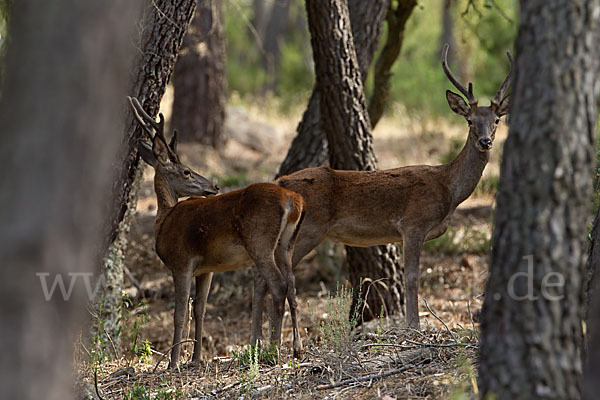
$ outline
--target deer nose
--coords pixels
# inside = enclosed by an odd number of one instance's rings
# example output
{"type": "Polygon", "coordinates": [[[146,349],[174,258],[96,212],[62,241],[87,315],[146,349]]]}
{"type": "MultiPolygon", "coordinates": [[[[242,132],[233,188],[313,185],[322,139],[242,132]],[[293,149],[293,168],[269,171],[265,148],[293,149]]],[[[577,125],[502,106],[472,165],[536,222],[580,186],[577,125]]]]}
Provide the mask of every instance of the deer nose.
{"type": "Polygon", "coordinates": [[[487,138],[480,138],[478,141],[479,144],[481,148],[485,149],[489,149],[492,147],[492,143],[491,139],[487,138]]]}
{"type": "Polygon", "coordinates": [[[220,189],[221,188],[217,185],[214,185],[215,188],[218,192],[220,189]]]}

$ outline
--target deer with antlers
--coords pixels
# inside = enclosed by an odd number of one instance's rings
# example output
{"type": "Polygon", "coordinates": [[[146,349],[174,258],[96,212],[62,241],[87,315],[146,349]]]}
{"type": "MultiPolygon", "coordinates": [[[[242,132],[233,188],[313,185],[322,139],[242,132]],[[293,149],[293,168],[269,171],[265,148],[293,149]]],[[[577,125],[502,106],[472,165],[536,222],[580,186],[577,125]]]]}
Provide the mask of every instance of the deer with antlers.
{"type": "MultiPolygon", "coordinates": [[[[255,275],[260,275],[272,298],[270,310],[271,342],[280,345],[282,321],[286,297],[288,301],[293,327],[293,344],[294,356],[298,357],[302,349],[296,316],[295,281],[291,266],[295,241],[303,219],[305,203],[300,195],[271,183],[262,183],[251,185],[244,189],[213,197],[194,197],[180,202],[181,197],[215,195],[219,191],[217,187],[182,163],[176,151],[177,137],[175,132],[169,144],[164,135],[164,117],[159,113],[159,123],[145,112],[136,98],[128,98],[135,117],[152,142],[152,146],[141,140],[138,149],[143,160],[155,169],[154,185],[158,204],[155,226],[156,252],[164,263],[171,271],[175,286],[174,332],[170,364],[171,369],[177,366],[184,324],[187,320],[188,301],[193,276],[196,281],[196,291],[194,300],[195,340],[192,363],[199,363],[201,358],[203,320],[207,298],[213,273],[240,269],[255,265],[255,275]]],[[[253,326],[252,340],[255,344],[261,337],[261,326],[253,326]]]]}
{"type": "MultiPolygon", "coordinates": [[[[488,161],[499,120],[509,111],[509,97],[504,95],[510,83],[513,60],[511,54],[507,52],[511,67],[506,77],[489,106],[480,107],[473,93],[473,85],[469,82],[468,89],[459,82],[448,67],[447,60],[448,44],[443,48],[442,67],[447,77],[467,100],[457,93],[446,91],[446,98],[451,109],[466,119],[469,129],[466,142],[460,154],[452,162],[437,166],[421,165],[374,171],[340,171],[326,167],[308,168],[278,179],[276,183],[282,187],[295,191],[304,197],[307,207],[306,217],[297,241],[293,259],[294,266],[310,251],[322,241],[328,239],[351,246],[365,247],[396,242],[402,242],[404,267],[406,282],[406,318],[408,327],[419,328],[418,292],[420,278],[419,259],[423,242],[439,237],[446,231],[453,213],[457,206],[471,195],[478,183],[488,161]]],[[[262,288],[262,297],[267,292],[264,281],[255,284],[262,288]]],[[[260,319],[261,310],[257,310],[256,313],[260,319]]]]}

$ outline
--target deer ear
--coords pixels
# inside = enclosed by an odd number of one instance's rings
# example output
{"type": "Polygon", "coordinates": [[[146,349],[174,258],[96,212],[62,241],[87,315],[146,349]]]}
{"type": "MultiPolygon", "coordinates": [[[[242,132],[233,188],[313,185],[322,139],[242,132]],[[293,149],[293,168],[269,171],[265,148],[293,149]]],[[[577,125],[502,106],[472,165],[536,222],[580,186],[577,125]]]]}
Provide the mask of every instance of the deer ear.
{"type": "Polygon", "coordinates": [[[138,144],[138,152],[143,160],[147,163],[153,167],[155,167],[158,161],[157,160],[153,153],[152,147],[148,144],[142,140],[140,140],[138,144]]]}
{"type": "Polygon", "coordinates": [[[495,112],[497,116],[501,117],[507,114],[508,114],[510,106],[510,97],[507,97],[502,100],[500,104],[497,108],[495,112]]]}
{"type": "Polygon", "coordinates": [[[451,109],[456,113],[465,117],[469,116],[470,108],[461,96],[447,89],[446,94],[447,101],[451,109]]]}
{"type": "Polygon", "coordinates": [[[152,150],[153,154],[159,163],[163,164],[170,162],[169,151],[166,143],[162,139],[155,135],[153,142],[152,150]]]}

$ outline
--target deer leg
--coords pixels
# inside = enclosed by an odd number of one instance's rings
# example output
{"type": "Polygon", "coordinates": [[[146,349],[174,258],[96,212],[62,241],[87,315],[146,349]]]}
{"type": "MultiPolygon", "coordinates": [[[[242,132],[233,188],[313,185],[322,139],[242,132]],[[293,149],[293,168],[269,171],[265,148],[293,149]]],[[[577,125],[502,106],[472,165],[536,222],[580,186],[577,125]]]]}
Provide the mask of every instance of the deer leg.
{"type": "Polygon", "coordinates": [[[423,242],[423,237],[412,235],[403,235],[403,247],[404,269],[406,281],[406,319],[408,327],[418,329],[419,325],[418,296],[418,292],[420,280],[420,272],[419,261],[421,249],[423,242]]]}
{"type": "Polygon", "coordinates": [[[290,307],[290,312],[292,324],[293,340],[293,354],[294,358],[300,358],[303,351],[303,348],[299,332],[297,317],[297,307],[295,281],[295,277],[292,268],[292,254],[290,250],[285,251],[283,242],[276,251],[276,261],[282,273],[287,281],[287,290],[286,295],[289,307],[290,307]]]}
{"type": "Polygon", "coordinates": [[[259,345],[262,338],[262,318],[264,307],[264,301],[268,285],[256,267],[254,269],[254,293],[252,303],[252,317],[251,340],[251,345],[259,345]]]}
{"type": "Polygon", "coordinates": [[[192,364],[199,364],[201,360],[202,342],[203,321],[204,319],[208,295],[210,288],[213,272],[198,275],[196,278],[196,291],[194,301],[195,334],[195,339],[194,350],[192,360],[192,364]]]}
{"type": "Polygon", "coordinates": [[[174,346],[171,351],[171,361],[169,367],[172,368],[176,368],[179,358],[181,345],[177,343],[181,342],[184,326],[187,320],[188,302],[190,290],[192,274],[191,270],[189,271],[181,271],[173,272],[173,277],[175,289],[174,329],[173,344],[174,346]]]}
{"type": "Polygon", "coordinates": [[[286,280],[276,265],[273,255],[265,259],[258,259],[255,261],[257,268],[266,282],[270,294],[272,306],[269,308],[270,328],[270,339],[272,344],[280,345],[281,341],[281,332],[283,315],[287,290],[287,284],[286,280]]]}

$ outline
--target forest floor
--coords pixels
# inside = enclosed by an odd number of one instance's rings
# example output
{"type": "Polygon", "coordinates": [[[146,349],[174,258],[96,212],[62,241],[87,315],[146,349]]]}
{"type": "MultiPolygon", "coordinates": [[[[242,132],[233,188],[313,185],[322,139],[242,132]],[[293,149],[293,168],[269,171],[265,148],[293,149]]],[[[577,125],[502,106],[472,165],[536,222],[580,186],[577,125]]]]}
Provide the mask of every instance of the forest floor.
{"type": "MultiPolygon", "coordinates": [[[[307,256],[295,271],[297,279],[299,322],[305,351],[301,360],[294,360],[291,355],[291,322],[287,311],[284,319],[283,348],[278,362],[273,364],[272,352],[251,352],[246,346],[250,336],[252,281],[250,270],[215,274],[206,313],[203,340],[203,367],[196,368],[184,366],[175,371],[167,370],[167,357],[160,356],[170,348],[172,339],[173,285],[169,272],[154,253],[153,220],[156,210],[151,168],[146,169],[140,191],[135,221],[132,226],[126,260],[127,271],[126,290],[133,303],[124,322],[126,355],[115,361],[103,361],[97,371],[98,389],[103,399],[143,399],[296,398],[467,399],[477,394],[476,363],[478,348],[478,312],[481,306],[488,265],[495,191],[497,187],[498,166],[505,130],[503,126],[498,133],[492,158],[474,195],[459,207],[446,234],[426,244],[421,259],[420,315],[422,330],[407,329],[401,316],[371,321],[352,331],[347,324],[348,294],[338,288],[347,286],[347,269],[343,263],[343,246],[325,243],[307,256]],[[333,327],[341,327],[341,333],[331,334],[333,327]],[[132,355],[132,338],[137,348],[132,355]]],[[[262,107],[253,108],[230,107],[228,113],[228,143],[219,155],[199,144],[180,144],[181,159],[203,175],[213,178],[226,191],[255,182],[271,180],[293,137],[300,111],[286,116],[265,114],[262,107]]],[[[459,151],[466,138],[467,126],[456,116],[456,126],[446,122],[402,118],[400,109],[384,119],[374,132],[374,146],[381,168],[415,164],[437,164],[448,161],[459,151]]],[[[95,367],[83,345],[76,355],[81,393],[93,391],[95,367]]],[[[191,359],[192,343],[185,343],[183,361],[191,359]]],[[[187,330],[187,338],[194,338],[193,326],[187,330]]]]}

